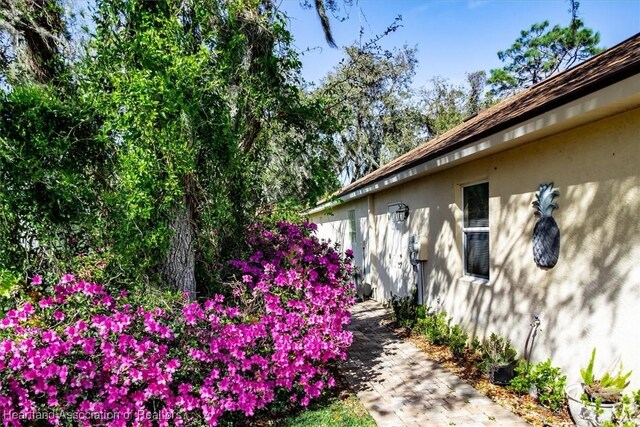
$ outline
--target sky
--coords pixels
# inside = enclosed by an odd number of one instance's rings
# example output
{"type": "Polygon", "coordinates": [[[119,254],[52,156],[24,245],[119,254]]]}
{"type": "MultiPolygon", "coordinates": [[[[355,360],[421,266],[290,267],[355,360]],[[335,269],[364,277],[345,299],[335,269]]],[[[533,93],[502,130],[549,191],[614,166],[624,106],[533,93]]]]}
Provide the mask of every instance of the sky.
{"type": "MultiPolygon", "coordinates": [[[[509,48],[523,29],[528,29],[534,23],[549,20],[551,25],[558,24],[565,26],[570,22],[569,0],[354,0],[354,6],[338,15],[349,18],[341,22],[331,15],[331,26],[338,47],[348,46],[359,38],[360,27],[364,29],[364,41],[383,31],[399,14],[402,18],[402,28],[384,38],[381,44],[386,50],[404,46],[417,47],[418,68],[413,82],[416,87],[425,85],[431,77],[440,76],[458,84],[464,82],[466,73],[476,71],[502,67],[496,52],[509,48]]],[[[305,80],[317,83],[338,64],[343,55],[341,49],[332,49],[326,44],[319,20],[314,9],[302,9],[299,0],[280,0],[279,7],[288,16],[290,29],[295,39],[295,46],[300,52],[309,49],[301,58],[303,65],[303,76],[305,80]]],[[[601,36],[601,46],[610,47],[640,32],[640,0],[580,0],[579,16],[587,26],[599,32],[601,36]]]]}

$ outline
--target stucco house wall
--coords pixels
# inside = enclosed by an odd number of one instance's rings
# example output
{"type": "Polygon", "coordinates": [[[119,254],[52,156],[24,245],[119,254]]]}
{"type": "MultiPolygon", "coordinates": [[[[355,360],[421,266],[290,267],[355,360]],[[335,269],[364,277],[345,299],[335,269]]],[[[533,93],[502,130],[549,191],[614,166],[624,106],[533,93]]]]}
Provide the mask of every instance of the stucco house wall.
{"type": "Polygon", "coordinates": [[[493,331],[511,339],[521,353],[534,315],[540,316],[541,324],[532,356],[535,361],[550,357],[573,381],[578,379],[580,366],[587,363],[592,347],[598,348],[598,360],[604,368],[616,355],[634,371],[632,387],[640,387],[640,267],[640,109],[636,108],[418,178],[312,215],[310,219],[320,224],[321,236],[337,241],[345,235],[348,210],[355,209],[365,247],[359,260],[365,273],[365,279],[375,287],[374,298],[381,302],[387,301],[392,294],[407,295],[416,284],[416,276],[408,260],[409,235],[427,236],[429,259],[424,265],[424,304],[447,311],[470,335],[483,339],[493,331]],[[462,254],[462,186],[479,182],[489,182],[490,277],[488,281],[464,276],[462,254]],[[531,236],[536,219],[531,203],[540,184],[551,182],[560,191],[554,216],[562,233],[559,263],[551,270],[541,270],[533,261],[531,236]],[[401,230],[395,230],[388,207],[399,202],[409,205],[410,213],[401,230]],[[406,255],[401,260],[394,254],[401,248],[406,255]]]}
{"type": "Polygon", "coordinates": [[[349,249],[353,251],[354,257],[353,264],[360,270],[361,274],[365,264],[365,257],[366,249],[363,244],[366,244],[367,222],[368,211],[366,198],[355,201],[355,202],[342,206],[334,211],[328,211],[310,218],[311,220],[319,225],[317,235],[321,239],[327,240],[337,244],[342,251],[349,249]],[[354,211],[355,217],[355,242],[350,237],[349,211],[354,211]]]}

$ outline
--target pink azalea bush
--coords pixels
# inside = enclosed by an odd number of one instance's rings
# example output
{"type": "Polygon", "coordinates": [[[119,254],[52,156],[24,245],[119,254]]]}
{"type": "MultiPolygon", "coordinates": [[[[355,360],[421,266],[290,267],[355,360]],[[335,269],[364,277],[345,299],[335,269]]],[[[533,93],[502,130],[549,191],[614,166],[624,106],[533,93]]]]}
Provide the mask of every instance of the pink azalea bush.
{"type": "Polygon", "coordinates": [[[166,426],[216,425],[231,414],[251,416],[284,392],[291,401],[305,405],[335,383],[327,369],[328,362],[343,359],[353,336],[343,329],[349,321],[348,307],[353,303],[349,256],[342,257],[327,242],[320,242],[312,233],[315,225],[279,223],[273,231],[258,225],[251,230],[249,244],[253,251],[247,261],[233,261],[243,281],[232,293],[239,304],[229,304],[220,294],[202,303],[183,301],[175,307],[142,307],[124,291],[114,295],[98,284],[79,281],[70,273],[48,288],[40,276],[33,276],[32,285],[39,289],[40,300],[23,303],[0,320],[0,408],[5,426],[32,425],[36,419],[52,425],[166,426]]]}

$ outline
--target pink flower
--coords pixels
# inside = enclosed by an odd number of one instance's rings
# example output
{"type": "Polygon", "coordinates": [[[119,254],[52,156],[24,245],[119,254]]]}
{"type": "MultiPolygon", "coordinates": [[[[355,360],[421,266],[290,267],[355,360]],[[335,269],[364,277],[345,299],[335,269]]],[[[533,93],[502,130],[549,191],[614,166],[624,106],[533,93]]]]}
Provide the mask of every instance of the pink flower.
{"type": "Polygon", "coordinates": [[[177,370],[180,366],[180,361],[177,359],[172,359],[172,360],[168,362],[165,366],[167,372],[173,373],[177,371],[177,370]]]}
{"type": "MultiPolygon", "coordinates": [[[[225,301],[221,294],[201,303],[178,302],[180,309],[171,304],[164,308],[142,306],[115,294],[95,283],[77,282],[72,274],[64,275],[55,289],[43,289],[44,296],[36,307],[26,304],[9,311],[0,322],[0,329],[8,329],[0,343],[0,371],[9,379],[1,386],[0,409],[7,408],[25,414],[48,410],[52,407],[86,413],[121,413],[130,416],[106,423],[112,426],[151,426],[149,406],[159,403],[158,426],[189,426],[189,420],[199,418],[214,426],[229,411],[241,411],[248,417],[274,400],[277,393],[288,392],[292,402],[305,405],[335,383],[326,368],[328,362],[345,358],[353,335],[344,328],[350,322],[348,308],[353,302],[353,285],[349,283],[349,260],[337,252],[329,243],[317,240],[309,223],[298,226],[283,222],[270,229],[258,225],[253,227],[248,241],[253,254],[245,260],[231,263],[244,282],[233,295],[246,297],[250,308],[225,301]],[[23,322],[36,315],[38,323],[23,322]],[[57,323],[66,319],[70,322],[62,327],[57,323]]],[[[42,278],[33,276],[32,283],[42,283],[42,278]]],[[[61,420],[51,420],[51,424],[59,425],[61,420]]]]}
{"type": "Polygon", "coordinates": [[[43,284],[42,283],[42,277],[39,275],[35,275],[32,277],[31,284],[35,286],[43,284]]]}
{"type": "Polygon", "coordinates": [[[44,309],[45,308],[51,307],[54,303],[54,302],[53,298],[49,297],[48,297],[40,300],[38,304],[39,304],[40,308],[44,309]]]}
{"type": "Polygon", "coordinates": [[[193,385],[188,383],[183,383],[178,386],[178,392],[181,394],[185,394],[190,393],[193,389],[193,385]]]}
{"type": "Polygon", "coordinates": [[[60,279],[60,283],[63,284],[69,283],[74,281],[75,280],[75,276],[71,274],[66,274],[60,279]]]}

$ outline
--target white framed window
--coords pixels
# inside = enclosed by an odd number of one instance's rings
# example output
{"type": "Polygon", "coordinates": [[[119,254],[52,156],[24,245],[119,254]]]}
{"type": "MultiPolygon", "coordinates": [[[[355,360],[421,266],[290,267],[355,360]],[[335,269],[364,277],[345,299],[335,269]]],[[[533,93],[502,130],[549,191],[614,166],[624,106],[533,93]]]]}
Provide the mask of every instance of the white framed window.
{"type": "Polygon", "coordinates": [[[463,254],[464,274],[468,276],[476,277],[489,280],[489,273],[490,251],[489,244],[489,182],[484,182],[465,186],[462,189],[463,213],[463,222],[462,226],[463,234],[463,254]]]}
{"type": "Polygon", "coordinates": [[[348,210],[348,236],[350,247],[350,249],[355,250],[356,248],[356,219],[355,210],[348,210]]]}

